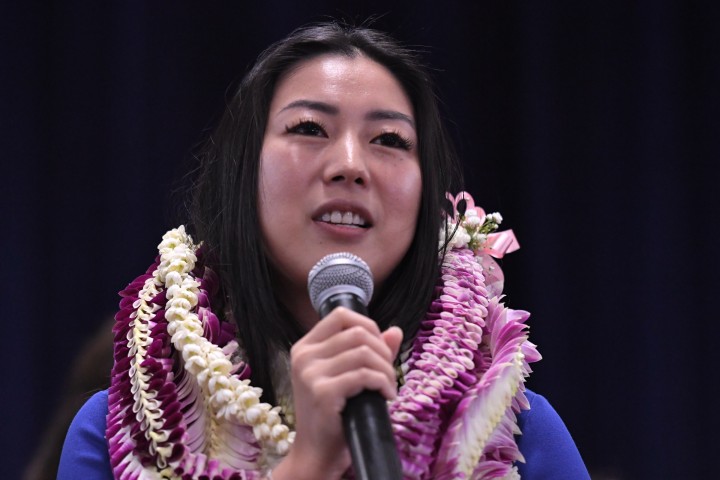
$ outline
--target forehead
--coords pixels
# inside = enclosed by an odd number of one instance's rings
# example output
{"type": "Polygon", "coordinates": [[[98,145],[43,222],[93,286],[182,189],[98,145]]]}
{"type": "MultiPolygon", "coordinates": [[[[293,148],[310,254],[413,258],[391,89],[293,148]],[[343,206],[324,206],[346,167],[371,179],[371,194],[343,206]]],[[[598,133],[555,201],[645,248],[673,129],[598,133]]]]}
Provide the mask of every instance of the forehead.
{"type": "Polygon", "coordinates": [[[279,109],[292,102],[301,99],[327,102],[333,104],[373,108],[392,108],[410,116],[413,112],[408,95],[396,77],[384,66],[361,54],[351,57],[339,54],[327,54],[302,61],[280,78],[275,90],[271,105],[271,111],[279,109]]]}

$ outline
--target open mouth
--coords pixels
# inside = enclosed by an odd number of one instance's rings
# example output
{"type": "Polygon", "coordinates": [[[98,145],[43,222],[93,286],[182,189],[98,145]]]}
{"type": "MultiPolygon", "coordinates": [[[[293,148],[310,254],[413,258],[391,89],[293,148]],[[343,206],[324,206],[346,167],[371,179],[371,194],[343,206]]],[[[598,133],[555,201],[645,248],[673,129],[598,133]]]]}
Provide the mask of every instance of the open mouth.
{"type": "Polygon", "coordinates": [[[364,218],[357,213],[349,212],[333,211],[324,213],[320,218],[321,221],[330,224],[337,225],[360,228],[368,228],[369,225],[364,218]]]}

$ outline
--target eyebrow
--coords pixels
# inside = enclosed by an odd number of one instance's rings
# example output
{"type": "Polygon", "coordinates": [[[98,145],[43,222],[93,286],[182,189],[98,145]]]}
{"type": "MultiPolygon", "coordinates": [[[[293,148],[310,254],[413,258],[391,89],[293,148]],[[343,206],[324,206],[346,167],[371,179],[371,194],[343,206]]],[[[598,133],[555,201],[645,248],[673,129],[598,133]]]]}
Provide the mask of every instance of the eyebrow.
{"type": "MultiPolygon", "coordinates": [[[[332,115],[336,115],[340,112],[338,108],[324,102],[300,99],[292,102],[285,106],[281,111],[297,108],[305,108],[327,114],[332,115]]],[[[398,120],[406,122],[415,130],[415,123],[411,117],[403,113],[392,110],[374,110],[369,112],[365,115],[365,119],[370,121],[383,120],[398,120]]]]}
{"type": "Polygon", "coordinates": [[[365,118],[368,120],[399,120],[407,122],[415,130],[415,124],[412,118],[409,116],[400,112],[391,110],[373,110],[367,114],[365,118]]]}
{"type": "Polygon", "coordinates": [[[305,108],[322,112],[327,114],[336,115],[339,113],[339,109],[329,104],[323,102],[307,100],[300,99],[292,102],[283,108],[282,107],[281,112],[289,109],[298,108],[305,108]]]}

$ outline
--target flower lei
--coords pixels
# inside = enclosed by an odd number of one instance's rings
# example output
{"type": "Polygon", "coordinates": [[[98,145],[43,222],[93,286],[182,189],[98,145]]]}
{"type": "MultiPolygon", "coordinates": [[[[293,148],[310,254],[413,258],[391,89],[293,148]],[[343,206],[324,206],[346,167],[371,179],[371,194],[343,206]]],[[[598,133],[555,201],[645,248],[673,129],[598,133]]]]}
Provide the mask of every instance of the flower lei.
{"type": "MultiPolygon", "coordinates": [[[[167,232],[159,246],[159,256],[151,267],[121,292],[120,310],[116,316],[114,364],[108,400],[107,437],[115,479],[146,479],[167,478],[260,479],[291,447],[295,434],[282,421],[281,408],[260,402],[261,390],[249,384],[249,367],[240,358],[234,325],[217,319],[209,303],[218,290],[218,278],[202,261],[202,253],[182,227],[167,232]]],[[[501,302],[503,274],[493,259],[519,248],[512,231],[495,232],[503,219],[498,213],[486,215],[464,191],[456,197],[448,196],[456,212],[450,220],[450,241],[433,301],[415,339],[403,356],[399,394],[388,406],[404,475],[406,479],[520,478],[512,462],[523,460],[513,437],[518,433],[516,414],[530,407],[524,393],[524,379],[531,373],[528,364],[541,359],[534,345],[527,340],[526,312],[507,309],[501,302]]]]}

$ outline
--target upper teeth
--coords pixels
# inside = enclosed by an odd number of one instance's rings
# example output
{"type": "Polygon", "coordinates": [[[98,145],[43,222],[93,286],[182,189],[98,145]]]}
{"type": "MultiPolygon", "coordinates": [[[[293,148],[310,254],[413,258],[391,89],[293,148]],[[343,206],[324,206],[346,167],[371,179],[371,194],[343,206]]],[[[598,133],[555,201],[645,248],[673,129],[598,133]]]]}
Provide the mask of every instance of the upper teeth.
{"type": "Polygon", "coordinates": [[[322,221],[337,224],[356,225],[361,226],[365,226],[365,220],[357,214],[353,214],[352,212],[346,212],[334,211],[332,212],[325,213],[321,216],[322,221]]]}

